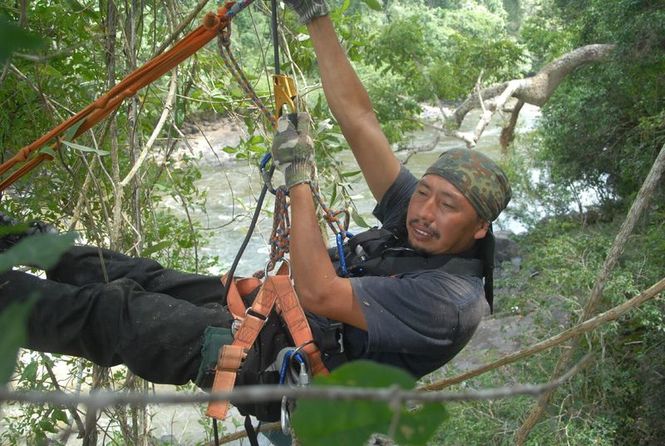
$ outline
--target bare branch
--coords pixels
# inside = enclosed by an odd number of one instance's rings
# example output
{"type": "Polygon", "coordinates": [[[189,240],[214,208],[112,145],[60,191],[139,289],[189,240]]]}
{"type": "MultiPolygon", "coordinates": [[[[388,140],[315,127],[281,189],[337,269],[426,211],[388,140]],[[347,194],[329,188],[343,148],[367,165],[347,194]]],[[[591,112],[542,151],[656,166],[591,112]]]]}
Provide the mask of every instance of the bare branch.
{"type": "Polygon", "coordinates": [[[200,0],[187,17],[177,26],[175,30],[162,44],[155,52],[153,57],[158,55],[165,51],[168,47],[179,35],[199,14],[201,10],[205,7],[210,0],[200,0]]]}
{"type": "MultiPolygon", "coordinates": [[[[496,111],[501,109],[510,97],[514,97],[525,103],[541,106],[545,104],[566,76],[577,68],[587,64],[606,60],[614,49],[616,45],[606,44],[594,44],[578,48],[560,57],[543,68],[533,77],[511,80],[493,85],[479,91],[475,89],[461,105],[457,107],[453,113],[446,121],[448,130],[447,134],[463,140],[469,148],[473,148],[485,129],[491,118],[496,111]],[[454,131],[461,126],[464,119],[470,111],[478,107],[482,108],[482,113],[473,133],[454,131]],[[494,103],[486,107],[485,102],[493,100],[494,98],[494,103]]],[[[518,114],[521,107],[512,113],[518,114]]]]}
{"type": "Polygon", "coordinates": [[[172,110],[174,101],[177,84],[177,71],[175,68],[172,72],[169,89],[166,99],[164,108],[158,122],[148,140],[144,146],[140,154],[129,173],[125,177],[119,184],[118,187],[126,187],[140,168],[147,156],[163,127],[172,110]]]}
{"type": "Polygon", "coordinates": [[[292,387],[276,385],[265,385],[243,386],[227,392],[199,393],[190,394],[180,393],[158,394],[135,392],[125,393],[101,391],[89,395],[67,394],[60,392],[13,392],[6,389],[0,389],[0,401],[36,404],[51,404],[68,407],[83,405],[94,410],[117,405],[176,405],[190,403],[204,403],[215,401],[233,400],[239,403],[258,403],[270,401],[279,401],[283,397],[299,399],[318,399],[348,401],[359,400],[392,403],[396,401],[405,402],[434,403],[466,401],[494,400],[519,396],[537,396],[564,383],[589,363],[590,355],[587,355],[576,365],[559,378],[545,384],[524,384],[479,390],[470,390],[459,392],[423,392],[416,390],[402,390],[396,387],[382,388],[353,388],[340,386],[302,387],[292,387]]]}
{"type": "Polygon", "coordinates": [[[502,130],[500,137],[500,144],[504,153],[506,152],[509,145],[514,138],[514,133],[519,115],[520,112],[524,105],[524,101],[518,99],[518,101],[510,112],[510,118],[509,122],[502,130]]]}
{"type": "Polygon", "coordinates": [[[659,294],[665,290],[665,277],[648,289],[629,300],[595,317],[562,332],[550,338],[540,342],[520,351],[513,353],[493,362],[469,371],[454,377],[445,379],[420,387],[421,391],[429,391],[440,390],[454,384],[465,381],[495,369],[515,362],[550,348],[560,345],[570,339],[592,330],[607,322],[615,320],[622,316],[627,312],[659,294]]]}

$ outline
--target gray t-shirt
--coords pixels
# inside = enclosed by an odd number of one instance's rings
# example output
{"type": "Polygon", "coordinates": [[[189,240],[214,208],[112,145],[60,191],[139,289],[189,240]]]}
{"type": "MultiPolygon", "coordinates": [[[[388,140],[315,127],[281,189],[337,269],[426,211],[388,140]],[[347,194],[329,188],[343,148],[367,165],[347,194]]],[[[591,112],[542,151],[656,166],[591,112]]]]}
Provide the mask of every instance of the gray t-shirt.
{"type": "MultiPolygon", "coordinates": [[[[367,359],[396,366],[408,371],[416,377],[420,377],[439,368],[455,356],[471,338],[488,306],[484,293],[482,280],[476,277],[450,274],[440,270],[425,270],[401,274],[391,277],[366,276],[350,278],[354,295],[358,299],[368,326],[367,332],[350,326],[345,326],[347,354],[351,359],[367,359]]],[[[406,214],[409,200],[417,184],[417,179],[403,166],[399,175],[374,210],[374,215],[382,222],[383,227],[399,235],[406,235],[406,214]]]]}

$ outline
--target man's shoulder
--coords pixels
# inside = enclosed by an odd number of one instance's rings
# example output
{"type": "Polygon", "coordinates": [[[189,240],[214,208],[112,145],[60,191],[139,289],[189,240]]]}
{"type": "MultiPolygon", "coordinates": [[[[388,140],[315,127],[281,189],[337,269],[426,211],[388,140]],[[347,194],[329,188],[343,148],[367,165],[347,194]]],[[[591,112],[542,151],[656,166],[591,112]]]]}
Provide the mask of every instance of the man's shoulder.
{"type": "Polygon", "coordinates": [[[417,179],[408,169],[402,166],[398,176],[375,207],[373,213],[383,225],[392,228],[401,226],[405,217],[409,199],[415,190],[417,183],[417,179]]]}

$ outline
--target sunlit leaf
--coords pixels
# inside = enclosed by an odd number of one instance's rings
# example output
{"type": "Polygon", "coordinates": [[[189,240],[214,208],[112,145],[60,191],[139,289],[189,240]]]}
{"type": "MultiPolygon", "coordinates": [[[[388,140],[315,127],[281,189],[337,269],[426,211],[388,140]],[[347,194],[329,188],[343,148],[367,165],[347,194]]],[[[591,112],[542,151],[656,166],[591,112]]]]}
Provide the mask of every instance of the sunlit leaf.
{"type": "Polygon", "coordinates": [[[152,245],[143,250],[141,254],[144,257],[148,257],[156,252],[160,251],[167,248],[172,245],[172,241],[170,240],[165,240],[160,242],[159,242],[152,245]]]}
{"type": "MultiPolygon", "coordinates": [[[[387,434],[395,417],[393,410],[384,402],[360,401],[325,401],[303,400],[299,402],[292,419],[293,424],[299,443],[305,446],[315,445],[319,446],[356,445],[366,444],[368,437],[374,433],[387,434]]],[[[317,377],[312,385],[323,386],[339,386],[385,388],[397,386],[403,389],[412,389],[415,385],[415,379],[405,372],[397,368],[368,361],[357,361],[342,366],[326,377],[317,377]]],[[[404,445],[425,445],[441,423],[445,418],[445,408],[439,404],[433,404],[418,411],[400,410],[395,429],[395,437],[404,445]]]]}
{"type": "Polygon", "coordinates": [[[88,153],[94,153],[100,156],[105,156],[111,153],[108,151],[97,149],[87,146],[63,140],[62,143],[68,147],[81,152],[88,153]]]}
{"type": "Polygon", "coordinates": [[[354,209],[353,209],[351,213],[351,217],[355,224],[361,227],[366,228],[370,227],[370,226],[358,212],[354,209]]]}
{"type": "Polygon", "coordinates": [[[355,176],[361,173],[363,171],[359,170],[354,170],[356,171],[343,172],[341,175],[346,178],[355,176]]]}
{"type": "Polygon", "coordinates": [[[376,11],[381,11],[383,8],[382,4],[378,1],[380,0],[363,0],[364,3],[368,5],[367,6],[376,11]]]}

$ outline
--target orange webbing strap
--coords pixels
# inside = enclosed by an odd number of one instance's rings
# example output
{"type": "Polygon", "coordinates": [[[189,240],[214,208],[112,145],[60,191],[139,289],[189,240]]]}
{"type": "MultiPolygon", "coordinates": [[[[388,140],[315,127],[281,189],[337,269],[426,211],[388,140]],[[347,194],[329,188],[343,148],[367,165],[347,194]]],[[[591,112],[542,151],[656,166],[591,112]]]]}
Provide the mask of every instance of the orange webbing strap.
{"type": "Polygon", "coordinates": [[[244,319],[246,308],[244,303],[241,297],[248,295],[262,284],[260,280],[254,277],[242,278],[232,280],[229,284],[227,281],[228,275],[223,275],[221,279],[222,285],[229,288],[227,295],[227,305],[228,309],[235,319],[240,320],[244,319]]]}
{"type": "Polygon", "coordinates": [[[15,172],[0,183],[0,191],[4,190],[22,176],[47,159],[53,159],[49,154],[41,153],[29,160],[30,155],[48,143],[52,141],[52,149],[57,150],[60,145],[58,138],[62,137],[63,133],[78,124],[77,128],[71,138],[75,138],[91,128],[102,119],[111,113],[126,99],[136,94],[139,90],[148,85],[169,71],[196,52],[217,35],[219,31],[227,26],[230,20],[226,15],[227,11],[234,3],[230,2],[219,8],[217,14],[210,12],[205,16],[203,24],[179,41],[170,49],[152,59],[127,76],[102,96],[76,114],[52,129],[47,133],[29,145],[24,147],[10,159],[0,165],[0,175],[4,174],[18,164],[28,161],[23,167],[15,172]]]}
{"type": "MultiPolygon", "coordinates": [[[[219,356],[212,388],[213,392],[233,390],[238,370],[248,351],[254,343],[277,299],[277,295],[274,291],[274,287],[270,285],[273,280],[290,280],[288,276],[271,276],[266,278],[254,301],[252,306],[243,319],[239,328],[235,334],[233,344],[222,346],[219,356]]],[[[209,403],[206,415],[221,420],[226,416],[229,406],[229,401],[214,401],[209,403]]]]}
{"type": "MultiPolygon", "coordinates": [[[[212,391],[229,391],[233,389],[238,370],[248,351],[255,342],[273,307],[277,304],[281,310],[281,314],[287,326],[296,346],[301,348],[308,356],[312,374],[325,374],[329,373],[322,361],[320,352],[313,340],[311,329],[298,300],[295,290],[288,275],[267,276],[251,307],[247,313],[235,335],[233,343],[222,347],[218,361],[212,391]]],[[[217,401],[209,403],[207,412],[208,416],[221,420],[226,416],[229,406],[228,401],[217,401]]],[[[233,288],[228,292],[231,296],[233,288]]]]}
{"type": "Polygon", "coordinates": [[[287,326],[296,347],[298,347],[307,354],[309,361],[312,375],[316,375],[321,374],[326,375],[329,373],[321,358],[321,354],[317,346],[313,341],[313,335],[307,319],[290,280],[281,288],[278,290],[277,305],[281,312],[281,316],[287,326]]]}

